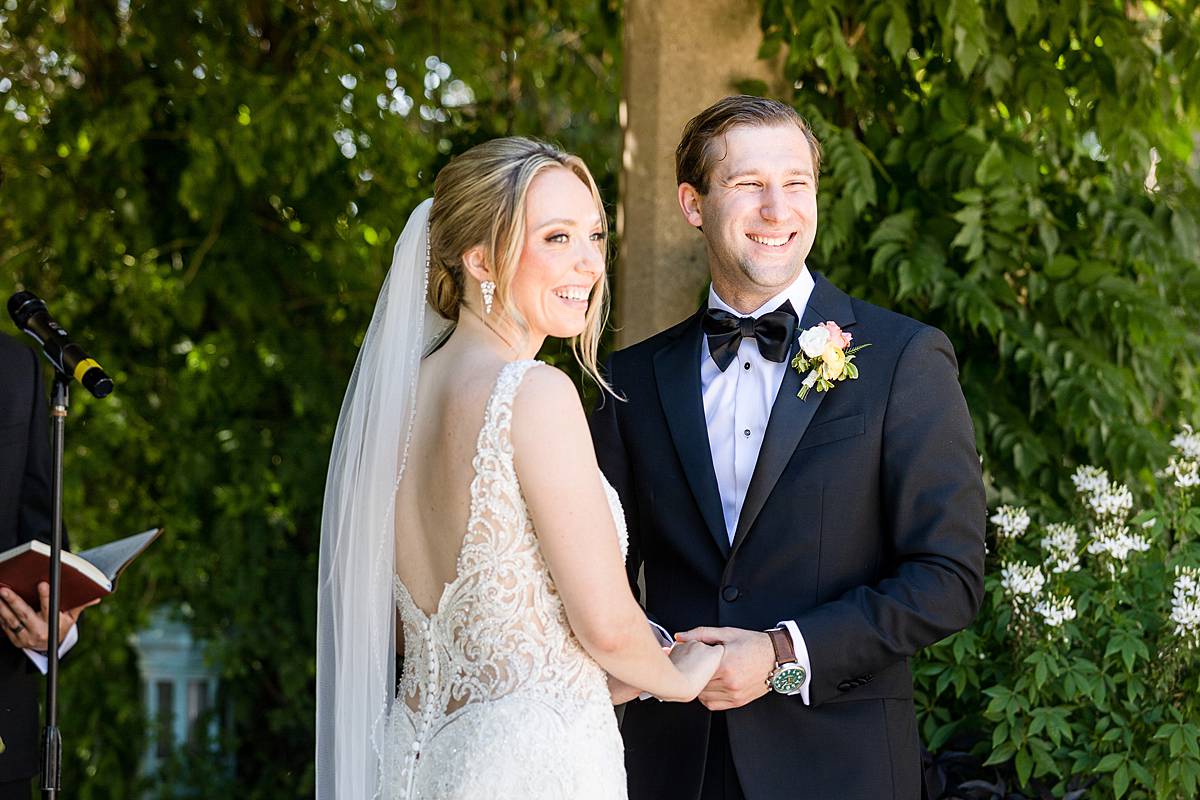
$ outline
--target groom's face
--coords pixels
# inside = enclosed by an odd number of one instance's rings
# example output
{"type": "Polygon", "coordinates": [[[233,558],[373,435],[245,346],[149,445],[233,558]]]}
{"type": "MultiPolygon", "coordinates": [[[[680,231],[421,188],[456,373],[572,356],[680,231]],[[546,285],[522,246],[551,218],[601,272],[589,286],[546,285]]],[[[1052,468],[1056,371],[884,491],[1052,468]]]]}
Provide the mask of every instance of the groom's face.
{"type": "Polygon", "coordinates": [[[689,223],[701,227],[707,243],[710,270],[718,293],[728,302],[748,306],[742,311],[749,312],[789,285],[799,275],[814,240],[817,223],[816,183],[810,146],[801,130],[792,124],[735,127],[713,143],[717,156],[709,178],[709,193],[701,195],[687,183],[680,186],[680,201],[689,223]]]}

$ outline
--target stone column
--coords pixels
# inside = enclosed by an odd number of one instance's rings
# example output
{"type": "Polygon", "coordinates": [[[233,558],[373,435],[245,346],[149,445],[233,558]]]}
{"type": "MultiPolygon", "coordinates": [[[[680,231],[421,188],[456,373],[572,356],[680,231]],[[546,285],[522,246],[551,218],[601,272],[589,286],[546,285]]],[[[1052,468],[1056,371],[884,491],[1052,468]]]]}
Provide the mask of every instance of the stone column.
{"type": "Polygon", "coordinates": [[[625,70],[621,120],[624,136],[623,166],[617,220],[620,246],[613,317],[617,348],[633,344],[681,320],[695,310],[708,279],[706,255],[701,234],[685,222],[677,205],[673,155],[685,122],[716,100],[736,92],[735,83],[747,78],[765,81],[775,96],[781,96],[782,68],[759,60],[761,0],[627,0],[625,11],[625,70]]]}

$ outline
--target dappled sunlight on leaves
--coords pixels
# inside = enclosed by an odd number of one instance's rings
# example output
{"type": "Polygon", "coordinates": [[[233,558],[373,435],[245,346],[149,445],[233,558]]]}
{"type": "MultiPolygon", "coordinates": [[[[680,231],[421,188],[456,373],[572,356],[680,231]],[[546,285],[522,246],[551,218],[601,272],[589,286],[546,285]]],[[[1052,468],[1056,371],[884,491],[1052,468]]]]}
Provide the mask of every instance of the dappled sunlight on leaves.
{"type": "MultiPolygon", "coordinates": [[[[156,606],[184,604],[229,694],[238,798],[302,797],[312,792],[313,646],[317,539],[328,450],[344,389],[398,232],[410,210],[431,193],[433,176],[452,154],[492,136],[521,132],[555,140],[586,158],[612,205],[620,139],[616,117],[620,67],[618,12],[607,2],[494,5],[309,2],[75,4],[0,0],[0,285],[37,291],[114,376],[117,391],[102,403],[76,395],[68,430],[67,520],[74,545],[87,547],[162,522],[167,534],[126,575],[116,596],[85,614],[82,639],[63,673],[64,785],[81,800],[138,795],[138,764],[145,738],[134,654],[126,641],[156,606]],[[78,680],[89,673],[107,676],[99,685],[78,680]]],[[[182,763],[154,796],[169,797],[191,785],[204,798],[230,792],[229,777],[201,764],[182,763]]]]}

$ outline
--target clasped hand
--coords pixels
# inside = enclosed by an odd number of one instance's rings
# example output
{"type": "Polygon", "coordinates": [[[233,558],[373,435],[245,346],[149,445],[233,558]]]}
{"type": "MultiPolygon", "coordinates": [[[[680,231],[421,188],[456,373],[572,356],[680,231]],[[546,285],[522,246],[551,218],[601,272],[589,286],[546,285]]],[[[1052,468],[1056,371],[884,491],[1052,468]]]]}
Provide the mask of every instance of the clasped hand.
{"type": "MultiPolygon", "coordinates": [[[[49,583],[43,582],[38,584],[40,610],[36,611],[17,594],[6,587],[0,588],[0,620],[4,627],[4,634],[15,647],[42,652],[48,651],[49,615],[49,583]]],[[[58,633],[60,646],[84,609],[98,603],[98,599],[78,607],[60,612],[58,633]]]]}
{"type": "Polygon", "coordinates": [[[719,666],[698,698],[703,705],[713,711],[726,710],[741,707],[768,693],[767,679],[775,665],[774,649],[768,633],[729,627],[698,627],[675,635],[677,642],[701,642],[712,645],[724,644],[724,652],[719,666]]]}
{"type": "MultiPolygon", "coordinates": [[[[723,658],[724,648],[720,645],[710,645],[697,641],[686,643],[676,642],[669,646],[663,646],[663,651],[674,665],[686,678],[691,688],[683,694],[689,700],[697,696],[708,683],[723,658]]],[[[641,690],[616,678],[610,674],[607,679],[613,705],[621,705],[640,696],[641,690]]]]}

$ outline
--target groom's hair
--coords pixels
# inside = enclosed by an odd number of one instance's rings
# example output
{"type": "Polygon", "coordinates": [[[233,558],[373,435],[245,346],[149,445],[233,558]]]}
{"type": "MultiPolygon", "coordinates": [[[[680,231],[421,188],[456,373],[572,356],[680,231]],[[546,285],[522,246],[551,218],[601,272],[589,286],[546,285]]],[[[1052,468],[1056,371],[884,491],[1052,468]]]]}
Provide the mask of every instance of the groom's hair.
{"type": "Polygon", "coordinates": [[[819,178],[821,155],[820,145],[807,122],[789,105],[779,101],[750,95],[736,95],[727,97],[712,105],[690,120],[685,127],[675,155],[677,184],[688,183],[703,195],[709,191],[709,177],[714,164],[721,159],[714,151],[717,140],[723,140],[726,133],[736,126],[763,127],[793,124],[800,129],[809,145],[815,178],[819,178]]]}

